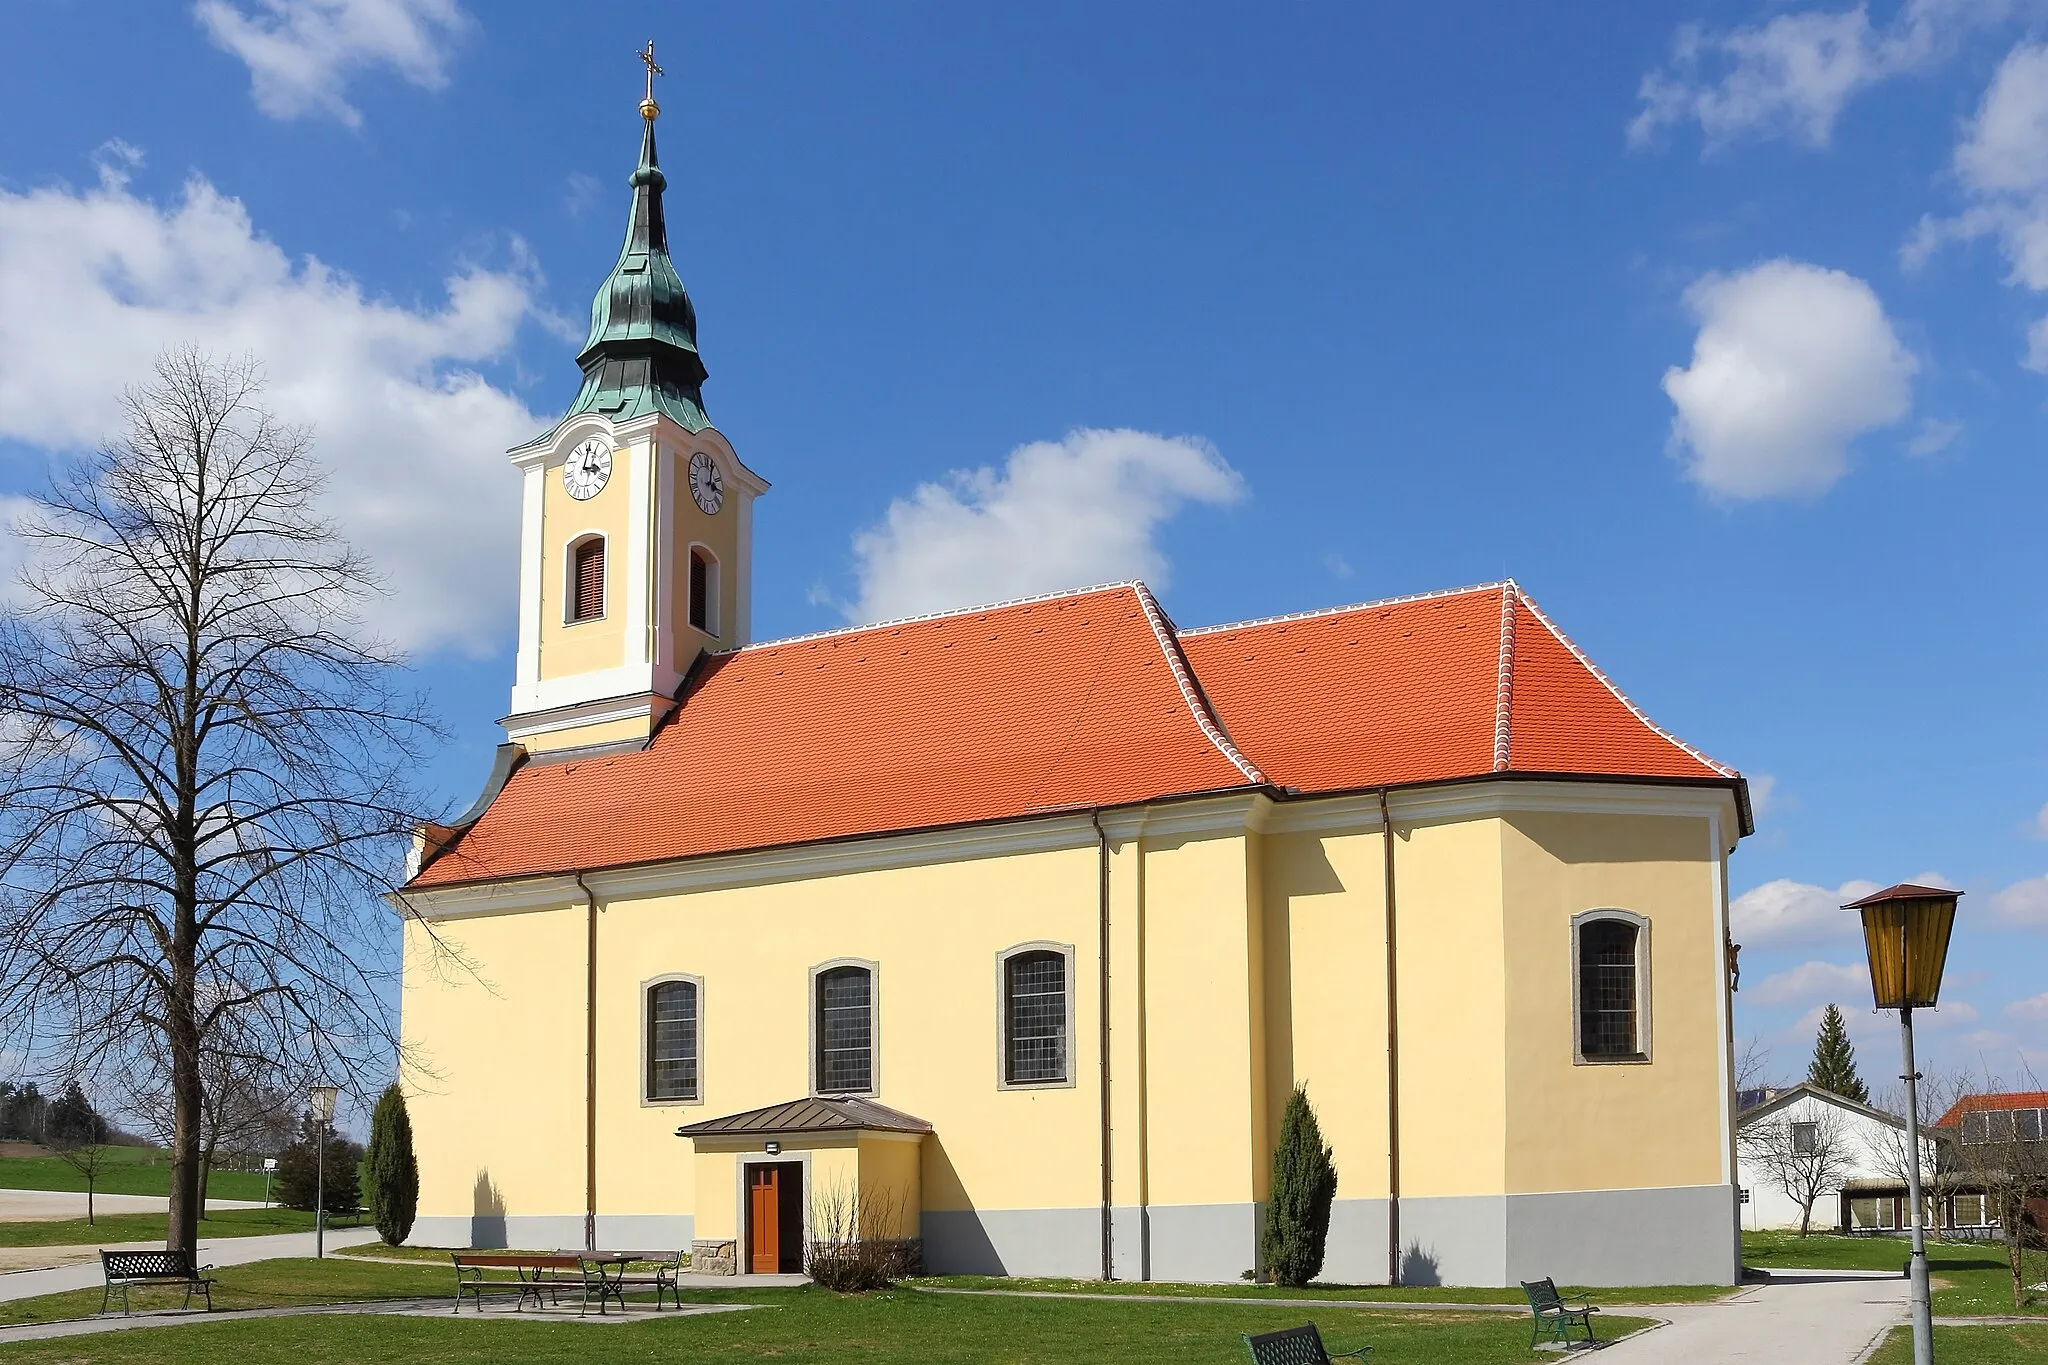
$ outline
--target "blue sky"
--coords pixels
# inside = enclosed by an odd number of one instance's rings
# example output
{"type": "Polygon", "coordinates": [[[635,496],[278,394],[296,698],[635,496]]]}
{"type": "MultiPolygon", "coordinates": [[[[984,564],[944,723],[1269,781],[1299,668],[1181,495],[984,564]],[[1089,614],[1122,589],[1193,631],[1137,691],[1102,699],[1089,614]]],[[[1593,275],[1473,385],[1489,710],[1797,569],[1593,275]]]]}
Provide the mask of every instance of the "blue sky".
{"type": "Polygon", "coordinates": [[[376,623],[408,644],[455,737],[432,774],[451,809],[481,781],[510,685],[517,481],[501,454],[567,405],[589,293],[616,253],[637,137],[638,45],[658,39],[672,243],[700,314],[710,416],[775,487],[759,508],[755,634],[770,639],[889,611],[1143,573],[1187,626],[1515,576],[1658,721],[1753,776],[1762,818],[1732,865],[1745,966],[1737,1029],[1766,1043],[1776,1075],[1803,1069],[1814,1010],[1841,1000],[1879,1089],[1894,1069],[1890,1019],[1869,1013],[1843,887],[1938,875],[1967,890],[1944,1011],[1926,1021],[1938,1064],[2048,1072],[2048,745],[2041,726],[2043,441],[2048,345],[2048,5],[1930,0],[1861,9],[1733,4],[1462,5],[554,6],[426,0],[207,0],[199,6],[21,0],[0,23],[0,512],[60,454],[109,429],[115,391],[172,340],[261,354],[281,410],[318,427],[338,517],[390,580],[376,623]],[[1107,537],[1059,534],[1082,510],[1116,524],[1107,537]]]}

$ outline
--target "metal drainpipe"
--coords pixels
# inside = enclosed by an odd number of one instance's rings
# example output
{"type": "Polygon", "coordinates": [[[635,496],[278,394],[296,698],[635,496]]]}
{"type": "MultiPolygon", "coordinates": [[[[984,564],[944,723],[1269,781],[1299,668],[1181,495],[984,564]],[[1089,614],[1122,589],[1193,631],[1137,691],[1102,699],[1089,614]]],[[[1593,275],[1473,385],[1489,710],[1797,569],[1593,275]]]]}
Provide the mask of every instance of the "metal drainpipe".
{"type": "Polygon", "coordinates": [[[1388,1276],[1390,1286],[1400,1284],[1401,1231],[1400,1226],[1400,1136],[1396,910],[1395,835],[1389,812],[1388,788],[1382,786],[1378,792],[1384,844],[1384,894],[1386,961],[1388,1108],[1388,1276]]]}
{"type": "Polygon", "coordinates": [[[1101,1244],[1101,1280],[1113,1280],[1112,1156],[1110,1036],[1110,882],[1109,841],[1098,810],[1090,813],[1097,837],[1098,859],[1099,983],[1098,990],[1099,1014],[1101,1190],[1100,1232],[1101,1244]]]}
{"type": "Polygon", "coordinates": [[[587,928],[586,1019],[586,1210],[584,1222],[585,1250],[596,1250],[595,1225],[597,1196],[596,1113],[597,1069],[597,1019],[596,1012],[598,935],[596,898],[579,871],[574,874],[574,880],[585,896],[587,928]]]}

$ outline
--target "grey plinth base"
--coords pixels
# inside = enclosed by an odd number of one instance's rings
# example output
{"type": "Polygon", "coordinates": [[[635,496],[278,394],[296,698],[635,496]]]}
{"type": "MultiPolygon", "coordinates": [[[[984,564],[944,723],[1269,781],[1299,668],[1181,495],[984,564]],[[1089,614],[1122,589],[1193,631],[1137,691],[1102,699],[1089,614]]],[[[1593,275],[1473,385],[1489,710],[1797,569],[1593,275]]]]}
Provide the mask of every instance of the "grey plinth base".
{"type": "Polygon", "coordinates": [[[715,1275],[737,1275],[738,1271],[736,1240],[697,1240],[692,1242],[692,1251],[690,1267],[692,1273],[715,1275]]]}

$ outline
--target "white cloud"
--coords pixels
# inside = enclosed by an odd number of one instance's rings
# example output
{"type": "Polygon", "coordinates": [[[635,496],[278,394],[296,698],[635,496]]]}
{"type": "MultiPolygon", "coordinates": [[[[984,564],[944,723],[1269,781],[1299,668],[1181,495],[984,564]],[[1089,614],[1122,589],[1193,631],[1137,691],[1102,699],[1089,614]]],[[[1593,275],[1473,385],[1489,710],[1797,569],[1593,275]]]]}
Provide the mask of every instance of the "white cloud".
{"type": "Polygon", "coordinates": [[[1841,111],[1853,96],[1884,80],[1925,68],[1951,51],[1963,32],[2002,23],[2015,8],[2005,0],[1908,0],[1888,25],[1873,26],[1865,4],[1839,11],[1811,10],[1775,15],[1764,23],[1715,32],[1690,23],[1677,29],[1668,66],[1645,75],[1638,90],[1643,105],[1628,131],[1631,146],[1650,146],[1665,127],[1697,121],[1709,151],[1745,137],[1782,137],[1813,147],[1826,147],[1841,111]]]}
{"type": "Polygon", "coordinates": [[[1906,444],[1906,454],[1916,457],[1929,457],[1947,449],[1962,432],[1964,426],[1960,421],[1929,418],[1922,421],[1915,433],[1906,444]]]}
{"type": "Polygon", "coordinates": [[[1945,1002],[1925,1013],[1916,1012],[1916,1019],[1922,1026],[1936,1028],[1954,1027],[1964,1024],[1977,1022],[1981,1017],[1981,1012],[1973,1005],[1966,1001],[1952,1000],[1945,1002]]]}
{"type": "Polygon", "coordinates": [[[245,11],[237,0],[197,0],[193,14],[215,44],[243,61],[251,72],[252,95],[259,109],[273,118],[288,119],[317,114],[332,117],[352,128],[361,126],[361,113],[344,98],[348,77],[365,67],[388,66],[416,85],[435,90],[445,85],[447,52],[470,24],[456,0],[258,0],[255,11],[245,11]]]}
{"type": "Polygon", "coordinates": [[[1348,580],[1354,576],[1354,568],[1341,553],[1331,552],[1324,555],[1322,561],[1323,567],[1335,578],[1341,581],[1348,580]]]}
{"type": "Polygon", "coordinates": [[[1915,359],[1900,343],[1869,284],[1845,273],[1789,260],[1773,260],[1736,275],[1706,275],[1687,290],[1684,303],[1700,325],[1690,367],[1667,369],[1662,386],[1676,408],[1671,448],[1684,460],[1688,476],[1712,493],[1742,499],[1820,494],[1845,473],[1849,443],[1860,434],[1898,421],[1910,406],[1915,359]]]}
{"type": "Polygon", "coordinates": [[[1993,894],[1991,900],[1993,912],[2005,923],[2022,926],[2048,926],[2048,874],[2015,883],[1993,894]]]}
{"type": "Polygon", "coordinates": [[[1735,939],[1747,946],[1845,937],[1857,933],[1857,919],[1840,908],[1881,888],[1874,882],[1853,880],[1833,889],[1780,878],[1761,885],[1736,898],[1730,905],[1730,925],[1735,939]]]}
{"type": "Polygon", "coordinates": [[[881,523],[854,536],[858,599],[843,609],[851,620],[872,621],[1135,577],[1164,588],[1170,567],[1156,540],[1158,529],[1188,502],[1225,506],[1243,497],[1244,481],[1207,442],[1195,437],[1169,437],[1133,430],[1079,429],[1058,442],[1037,441],[1012,450],[1003,469],[958,470],[891,503],[881,523]]]}
{"type": "MultiPolygon", "coordinates": [[[[2006,55],[1966,128],[1954,155],[1954,169],[1971,202],[1953,218],[1925,217],[1901,252],[1904,265],[1915,269],[1945,243],[1996,236],[2009,266],[2008,283],[2036,292],[2048,290],[2048,45],[2020,43],[2006,55]]],[[[2025,365],[2048,374],[2048,317],[2030,328],[2025,365]]]]}
{"type": "Polygon", "coordinates": [[[2032,997],[2012,1002],[2004,1008],[2003,1013],[2010,1017],[2023,1019],[2048,1021],[2048,991],[2032,997]]]}
{"type": "Polygon", "coordinates": [[[1851,997],[1859,989],[1867,990],[1869,982],[1868,967],[1862,964],[1843,965],[1817,961],[1808,961],[1796,967],[1770,976],[1745,993],[1757,1004],[1776,1005],[1812,1002],[1836,1002],[1851,997]]]}
{"type": "Polygon", "coordinates": [[[1747,774],[1752,815],[1760,820],[1772,809],[1776,794],[1777,780],[1774,775],[1763,773],[1747,774]]]}
{"type": "Polygon", "coordinates": [[[52,450],[89,446],[119,427],[118,389],[145,376],[158,350],[187,340],[225,355],[252,354],[266,365],[269,403],[283,418],[315,427],[316,453],[333,474],[325,509],[376,564],[392,590],[369,605],[372,625],[407,647],[491,648],[501,640],[513,582],[518,492],[501,452],[538,431],[541,422],[518,400],[465,367],[504,354],[533,308],[537,282],[528,262],[503,271],[471,266],[447,278],[445,303],[415,307],[368,296],[354,280],[310,257],[295,262],[254,228],[243,205],[195,176],[175,202],[158,204],[130,193],[119,174],[104,171],[96,189],[0,192],[0,435],[52,450]]]}

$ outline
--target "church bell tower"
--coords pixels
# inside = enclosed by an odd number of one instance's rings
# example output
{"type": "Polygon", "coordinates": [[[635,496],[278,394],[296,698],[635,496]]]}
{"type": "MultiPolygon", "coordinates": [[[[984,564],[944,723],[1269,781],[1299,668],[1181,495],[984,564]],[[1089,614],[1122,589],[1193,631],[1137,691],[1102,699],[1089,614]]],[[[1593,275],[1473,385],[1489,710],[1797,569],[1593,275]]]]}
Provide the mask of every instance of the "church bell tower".
{"type": "Polygon", "coordinates": [[[507,736],[532,752],[642,744],[674,704],[684,677],[700,653],[733,648],[749,641],[752,504],[769,485],[745,466],[704,413],[701,389],[707,374],[698,351],[694,308],[670,257],[662,198],[667,183],[656,154],[653,43],[641,55],[649,70],[639,162],[631,178],[631,212],[622,251],[593,299],[588,339],[578,358],[583,383],[567,413],[550,431],[508,453],[523,476],[519,642],[507,736]]]}

